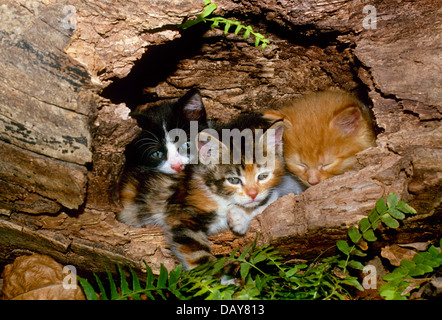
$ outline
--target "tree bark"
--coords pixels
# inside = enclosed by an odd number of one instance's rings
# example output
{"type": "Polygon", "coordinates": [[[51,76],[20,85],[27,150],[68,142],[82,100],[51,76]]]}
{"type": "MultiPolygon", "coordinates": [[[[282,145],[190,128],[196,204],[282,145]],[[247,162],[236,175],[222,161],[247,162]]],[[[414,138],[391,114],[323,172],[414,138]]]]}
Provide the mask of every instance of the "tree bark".
{"type": "Polygon", "coordinates": [[[219,0],[216,14],[238,19],[271,40],[271,47],[262,51],[253,47],[254,39],[198,27],[180,33],[176,25],[202,11],[202,1],[196,0],[150,1],[75,1],[0,1],[0,31],[2,47],[0,54],[0,245],[0,262],[11,262],[15,257],[33,252],[50,255],[61,263],[92,271],[103,271],[105,266],[114,270],[115,263],[128,264],[138,269],[144,269],[143,259],[158,273],[161,262],[170,268],[176,263],[158,227],[133,228],[115,221],[115,213],[122,209],[115,192],[124,164],[124,149],[139,130],[128,114],[137,105],[178,97],[193,86],[199,87],[210,118],[226,121],[236,114],[277,104],[307,92],[335,86],[358,91],[363,99],[371,103],[378,131],[377,146],[358,154],[358,169],[327,180],[297,196],[289,195],[278,200],[253,221],[250,232],[241,239],[228,231],[211,237],[214,254],[226,254],[236,247],[246,245],[260,232],[259,242],[272,244],[291,257],[311,258],[346,236],[346,230],[368,214],[379,197],[395,192],[419,211],[417,216],[406,220],[398,231],[382,230],[382,240],[390,242],[409,242],[434,239],[441,237],[441,160],[442,156],[440,51],[441,33],[436,1],[374,3],[378,22],[373,30],[362,3],[355,1],[239,1],[219,0]]]}

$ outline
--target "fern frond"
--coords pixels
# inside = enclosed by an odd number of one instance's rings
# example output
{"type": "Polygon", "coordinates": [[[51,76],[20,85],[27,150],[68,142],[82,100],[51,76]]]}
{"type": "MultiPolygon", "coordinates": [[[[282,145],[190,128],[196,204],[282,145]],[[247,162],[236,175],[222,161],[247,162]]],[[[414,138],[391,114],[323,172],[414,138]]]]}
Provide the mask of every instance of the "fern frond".
{"type": "Polygon", "coordinates": [[[210,27],[212,29],[220,27],[220,25],[224,25],[223,29],[225,34],[227,34],[232,26],[236,26],[234,33],[235,35],[239,35],[239,34],[243,29],[244,31],[243,37],[245,41],[252,34],[255,38],[255,48],[261,45],[261,49],[264,50],[271,42],[261,34],[257,32],[255,32],[251,26],[246,26],[240,23],[239,21],[225,18],[220,16],[211,17],[212,13],[217,7],[217,5],[209,0],[204,0],[204,11],[196,16],[196,18],[185,22],[185,23],[178,25],[179,28],[185,30],[197,24],[202,22],[207,23],[211,23],[210,27]]]}

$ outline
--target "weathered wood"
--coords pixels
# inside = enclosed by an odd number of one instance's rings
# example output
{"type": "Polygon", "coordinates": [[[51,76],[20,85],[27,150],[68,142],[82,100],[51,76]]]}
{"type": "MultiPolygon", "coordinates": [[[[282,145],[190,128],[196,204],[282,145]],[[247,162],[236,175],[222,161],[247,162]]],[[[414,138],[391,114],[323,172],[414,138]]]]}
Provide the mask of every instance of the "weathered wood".
{"type": "Polygon", "coordinates": [[[0,67],[2,71],[0,77],[0,139],[25,149],[54,158],[74,163],[83,164],[91,161],[91,138],[88,126],[88,114],[92,111],[82,107],[75,98],[75,92],[88,82],[87,71],[61,51],[69,42],[69,32],[56,20],[61,16],[62,5],[48,6],[35,2],[28,2],[21,8],[19,3],[8,2],[3,5],[0,13],[2,22],[0,28],[2,50],[0,52],[0,67]]]}
{"type": "MultiPolygon", "coordinates": [[[[13,187],[17,185],[26,190],[24,197],[19,194],[11,194],[8,192],[2,193],[8,198],[8,194],[22,201],[29,201],[28,196],[34,193],[41,197],[55,201],[69,209],[76,209],[83,204],[86,191],[86,168],[81,166],[52,159],[33,153],[0,141],[0,164],[1,180],[13,187]]],[[[12,209],[18,210],[13,208],[15,200],[11,202],[12,209]]]]}
{"type": "Polygon", "coordinates": [[[217,13],[242,19],[272,41],[271,48],[261,51],[253,47],[254,38],[247,39],[215,30],[204,33],[197,28],[181,34],[175,26],[200,11],[202,2],[198,0],[152,1],[91,1],[87,0],[9,1],[0,0],[0,230],[0,261],[9,262],[19,255],[35,252],[50,255],[63,264],[72,264],[81,269],[103,271],[104,265],[113,270],[115,263],[127,264],[143,270],[145,259],[157,273],[161,262],[170,268],[176,263],[159,227],[134,228],[115,221],[115,213],[121,209],[115,190],[124,164],[124,148],[139,130],[128,115],[135,102],[147,102],[177,97],[194,85],[201,89],[209,117],[226,120],[243,111],[258,110],[310,91],[336,86],[351,90],[358,89],[367,102],[371,102],[378,130],[377,147],[361,152],[357,169],[326,181],[297,196],[286,196],[274,203],[252,223],[250,232],[242,238],[226,232],[211,237],[213,253],[228,254],[233,248],[244,246],[260,233],[259,242],[273,244],[290,256],[313,257],[345,237],[347,228],[356,223],[372,209],[377,198],[395,192],[418,210],[419,215],[406,221],[398,231],[382,230],[382,241],[399,242],[434,239],[441,236],[441,127],[440,20],[434,10],[438,3],[434,0],[391,3],[376,2],[377,24],[375,30],[364,27],[364,3],[347,0],[337,2],[296,0],[239,1],[219,0],[217,13]],[[102,89],[109,100],[98,95],[102,89]]]}

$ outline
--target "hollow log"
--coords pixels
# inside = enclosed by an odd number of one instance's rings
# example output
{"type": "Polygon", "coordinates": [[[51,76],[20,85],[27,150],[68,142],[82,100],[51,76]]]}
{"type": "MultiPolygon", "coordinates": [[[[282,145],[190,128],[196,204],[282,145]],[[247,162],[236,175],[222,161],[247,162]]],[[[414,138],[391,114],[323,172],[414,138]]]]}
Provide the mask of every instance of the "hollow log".
{"type": "Polygon", "coordinates": [[[271,41],[271,46],[262,51],[252,46],[255,40],[198,25],[183,32],[176,26],[202,11],[202,0],[144,1],[47,0],[33,1],[0,1],[0,180],[0,262],[4,264],[21,255],[35,252],[50,255],[61,263],[92,271],[103,271],[105,266],[112,270],[117,262],[143,270],[143,259],[158,273],[161,262],[170,269],[177,263],[167,246],[160,228],[151,226],[140,228],[130,227],[116,221],[115,214],[122,209],[115,190],[123,168],[125,147],[140,130],[128,113],[139,105],[176,98],[192,87],[200,88],[209,118],[225,121],[242,112],[261,109],[281,103],[306,92],[335,87],[357,92],[372,108],[378,132],[377,145],[358,154],[358,167],[310,188],[301,194],[282,197],[257,217],[246,237],[238,237],[227,231],[211,237],[213,254],[227,254],[235,247],[247,245],[259,232],[259,244],[272,244],[290,257],[312,258],[346,236],[346,230],[368,214],[379,197],[395,192],[418,211],[418,215],[405,221],[398,230],[382,230],[382,241],[398,243],[438,239],[441,235],[442,91],[440,47],[442,33],[437,1],[427,0],[416,2],[376,2],[366,10],[361,2],[347,0],[336,2],[296,0],[280,1],[217,0],[217,14],[251,25],[271,41]]]}

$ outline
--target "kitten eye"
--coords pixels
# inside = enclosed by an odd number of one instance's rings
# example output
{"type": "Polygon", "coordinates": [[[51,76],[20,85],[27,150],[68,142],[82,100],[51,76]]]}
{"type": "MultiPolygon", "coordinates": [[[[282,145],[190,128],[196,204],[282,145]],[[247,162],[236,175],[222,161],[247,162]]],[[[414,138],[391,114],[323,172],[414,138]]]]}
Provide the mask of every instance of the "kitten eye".
{"type": "Polygon", "coordinates": [[[305,164],[301,163],[297,163],[293,164],[299,169],[302,170],[307,170],[308,168],[309,167],[305,164]]]}
{"type": "Polygon", "coordinates": [[[330,169],[334,164],[335,166],[336,161],[332,162],[328,162],[319,166],[319,169],[324,170],[330,169]]]}
{"type": "Polygon", "coordinates": [[[269,176],[271,174],[267,173],[263,173],[261,174],[260,174],[257,176],[257,180],[262,181],[262,180],[266,180],[269,176]]]}
{"type": "Polygon", "coordinates": [[[156,151],[151,154],[151,158],[156,159],[162,159],[164,155],[164,153],[160,151],[156,151]]]}
{"type": "Polygon", "coordinates": [[[242,180],[236,177],[231,177],[233,178],[227,178],[227,181],[231,184],[236,185],[242,183],[241,181],[242,180]]]}

